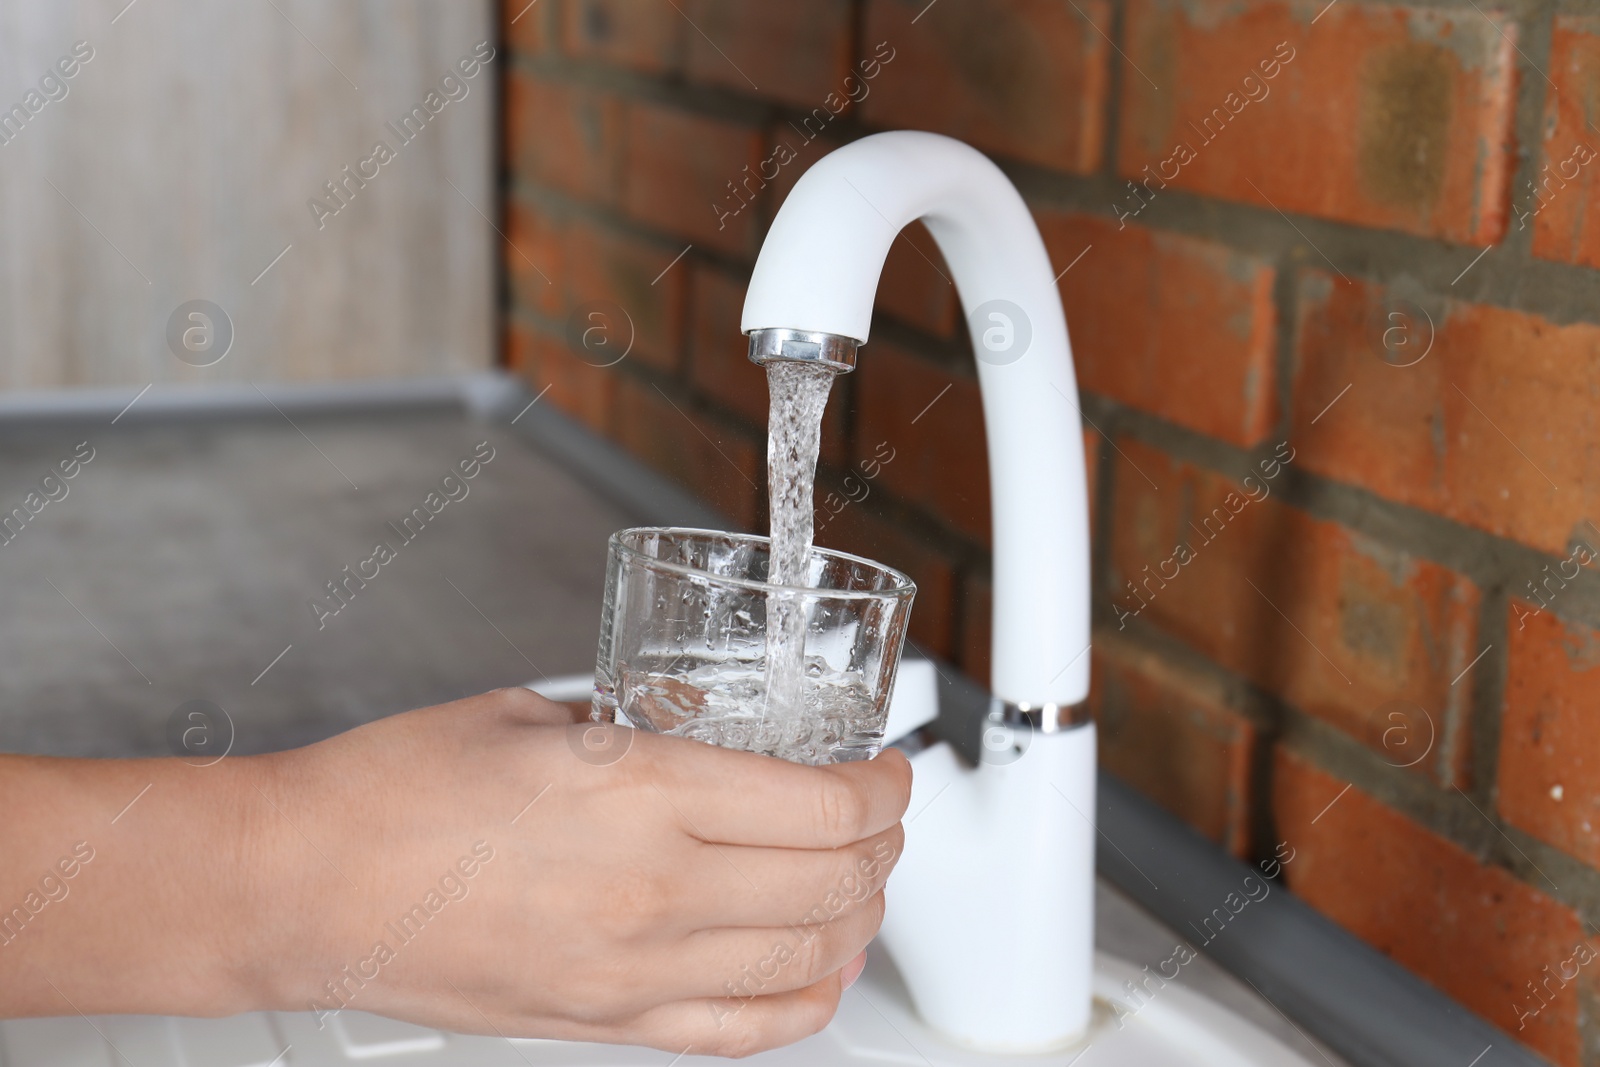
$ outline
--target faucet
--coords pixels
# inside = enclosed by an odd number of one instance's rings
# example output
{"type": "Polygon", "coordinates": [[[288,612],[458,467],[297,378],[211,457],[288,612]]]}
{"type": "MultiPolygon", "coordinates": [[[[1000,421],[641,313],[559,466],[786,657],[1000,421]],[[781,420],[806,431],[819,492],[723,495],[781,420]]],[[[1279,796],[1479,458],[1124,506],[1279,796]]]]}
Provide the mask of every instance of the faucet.
{"type": "Polygon", "coordinates": [[[1025,1054],[1066,1046],[1087,1033],[1091,1010],[1096,734],[1088,714],[1090,606],[1087,488],[1076,384],[1066,325],[1047,252],[1024,200],[998,167],[969,145],[937,134],[899,130],[859,139],[822,158],[799,179],[775,218],[756,262],[741,316],[752,362],[810,361],[847,374],[868,337],[878,279],[891,242],[906,224],[921,219],[952,270],[976,352],[991,472],[994,575],[992,673],[982,759],[970,763],[946,740],[917,751],[903,856],[896,870],[880,935],[924,1020],[954,1042],[988,1052],[1025,1054]]]}

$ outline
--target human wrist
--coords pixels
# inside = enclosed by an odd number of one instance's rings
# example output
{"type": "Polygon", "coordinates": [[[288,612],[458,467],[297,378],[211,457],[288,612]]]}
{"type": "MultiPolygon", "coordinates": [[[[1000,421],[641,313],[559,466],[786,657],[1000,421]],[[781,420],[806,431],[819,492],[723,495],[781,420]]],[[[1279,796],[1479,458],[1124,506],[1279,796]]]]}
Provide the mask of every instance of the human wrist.
{"type": "Polygon", "coordinates": [[[163,760],[164,768],[181,781],[185,801],[181,825],[161,827],[172,876],[190,912],[190,942],[184,947],[197,980],[188,996],[199,1000],[192,1013],[213,1016],[285,1007],[283,970],[293,962],[297,931],[285,923],[303,896],[297,871],[285,858],[292,829],[266,799],[275,796],[276,756],[229,758],[201,769],[163,760]]]}
{"type": "Polygon", "coordinates": [[[227,788],[238,804],[237,824],[241,843],[236,866],[240,879],[223,890],[239,907],[233,966],[227,980],[259,1010],[302,1011],[314,995],[342,938],[339,927],[346,910],[337,906],[343,891],[355,892],[326,856],[342,851],[331,833],[335,828],[305,812],[317,810],[318,783],[304,749],[238,760],[227,788]]]}

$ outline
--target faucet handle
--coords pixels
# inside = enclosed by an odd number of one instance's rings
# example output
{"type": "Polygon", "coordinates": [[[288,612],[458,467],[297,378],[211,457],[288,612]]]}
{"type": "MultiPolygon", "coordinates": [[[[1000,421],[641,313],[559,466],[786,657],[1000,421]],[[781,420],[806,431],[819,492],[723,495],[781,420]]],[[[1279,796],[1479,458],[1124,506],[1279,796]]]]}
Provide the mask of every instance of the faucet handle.
{"type": "Polygon", "coordinates": [[[857,340],[837,334],[778,328],[767,328],[749,331],[749,360],[761,366],[771,362],[801,362],[825,365],[837,374],[851,372],[856,364],[857,340]]]}

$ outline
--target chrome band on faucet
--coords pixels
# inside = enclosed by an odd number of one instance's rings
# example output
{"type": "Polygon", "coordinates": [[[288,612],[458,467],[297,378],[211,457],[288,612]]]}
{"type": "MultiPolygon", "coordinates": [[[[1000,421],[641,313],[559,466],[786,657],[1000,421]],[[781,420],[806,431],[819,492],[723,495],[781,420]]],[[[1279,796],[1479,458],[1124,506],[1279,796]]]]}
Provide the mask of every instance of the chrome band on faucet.
{"type": "Polygon", "coordinates": [[[991,722],[1044,734],[1060,733],[1081,727],[1091,722],[1092,718],[1087,699],[1071,705],[1054,703],[1034,704],[1005,701],[998,697],[990,697],[987,719],[991,722]]]}
{"type": "Polygon", "coordinates": [[[750,331],[749,336],[749,360],[761,366],[776,361],[806,362],[824,365],[841,374],[854,370],[859,342],[854,339],[835,334],[775,328],[750,331]]]}

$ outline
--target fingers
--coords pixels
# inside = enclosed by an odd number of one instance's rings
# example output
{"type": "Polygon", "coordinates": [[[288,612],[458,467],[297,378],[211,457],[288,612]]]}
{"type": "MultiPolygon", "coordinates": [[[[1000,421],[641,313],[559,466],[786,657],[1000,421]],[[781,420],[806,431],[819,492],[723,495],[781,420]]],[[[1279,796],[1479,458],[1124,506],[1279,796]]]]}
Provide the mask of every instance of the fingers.
{"type": "Polygon", "coordinates": [[[898,823],[910,802],[911,765],[898,750],[887,750],[873,760],[812,768],[764,756],[727,750],[687,740],[653,735],[639,738],[633,755],[652,761],[656,786],[676,811],[685,831],[703,840],[738,845],[812,849],[837,848],[877,834],[898,823]]]}
{"type": "Polygon", "coordinates": [[[807,987],[787,992],[750,998],[712,998],[684,1001],[655,1008],[636,1019],[629,1029],[638,1035],[636,1039],[673,1053],[742,1057],[794,1043],[825,1028],[837,1010],[843,987],[841,974],[834,973],[807,987]]]}
{"type": "Polygon", "coordinates": [[[681,921],[683,930],[743,927],[764,928],[830,922],[881,891],[903,850],[904,832],[899,823],[872,837],[831,851],[704,844],[695,844],[704,854],[693,876],[683,881],[683,898],[673,902],[672,914],[681,921]]]}
{"type": "Polygon", "coordinates": [[[823,924],[771,929],[720,929],[697,932],[672,948],[672,987],[662,989],[666,997],[725,996],[746,999],[805,988],[842,969],[865,948],[880,928],[884,910],[884,896],[880,892],[834,920],[823,924]]]}

